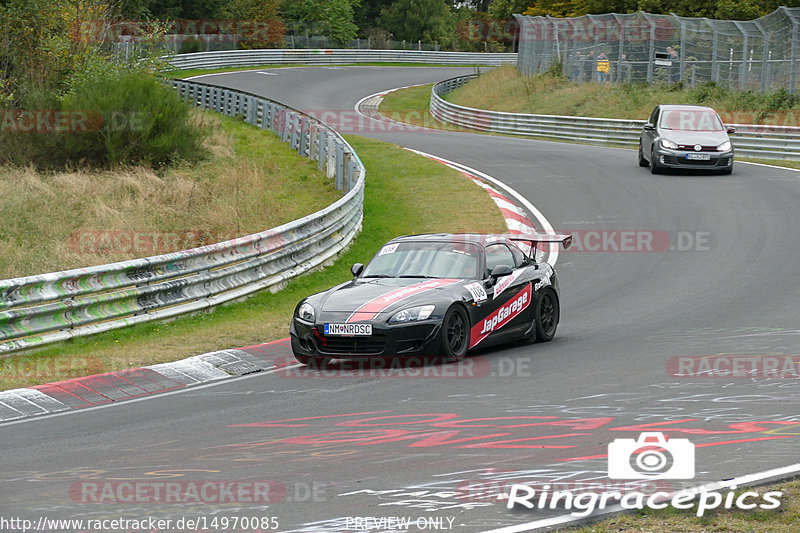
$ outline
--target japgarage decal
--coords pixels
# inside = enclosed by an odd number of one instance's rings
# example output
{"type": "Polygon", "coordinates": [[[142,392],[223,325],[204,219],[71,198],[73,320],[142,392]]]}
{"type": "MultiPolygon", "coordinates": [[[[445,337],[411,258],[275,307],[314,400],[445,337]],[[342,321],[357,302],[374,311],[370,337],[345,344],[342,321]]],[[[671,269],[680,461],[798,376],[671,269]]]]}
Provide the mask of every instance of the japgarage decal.
{"type": "Polygon", "coordinates": [[[348,318],[347,322],[354,322],[374,319],[378,314],[386,309],[391,305],[405,299],[429,290],[454,284],[463,280],[458,279],[439,279],[421,283],[398,289],[393,290],[366,303],[360,307],[348,318]]]}
{"type": "Polygon", "coordinates": [[[531,285],[529,282],[525,287],[505,304],[483,320],[478,322],[471,328],[470,335],[470,349],[478,344],[494,331],[499,330],[524,311],[529,306],[531,299],[531,285]]]}

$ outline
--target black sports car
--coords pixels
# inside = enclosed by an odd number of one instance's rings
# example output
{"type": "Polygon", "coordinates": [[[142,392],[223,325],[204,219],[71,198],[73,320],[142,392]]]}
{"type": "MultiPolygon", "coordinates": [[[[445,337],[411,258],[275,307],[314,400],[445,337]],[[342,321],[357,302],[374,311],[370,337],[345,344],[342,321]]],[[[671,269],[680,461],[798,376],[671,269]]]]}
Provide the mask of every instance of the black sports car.
{"type": "Polygon", "coordinates": [[[384,245],[366,266],[356,263],[352,268],[353,280],[303,299],[296,307],[290,329],[292,351],[299,362],[320,364],[331,358],[375,356],[441,356],[454,361],[461,360],[469,349],[515,338],[531,341],[550,341],[555,334],[559,318],[559,291],[555,271],[548,263],[535,261],[536,243],[560,243],[568,248],[572,235],[542,234],[508,235],[448,234],[424,234],[395,238],[384,245]],[[516,242],[525,242],[532,252],[525,254],[516,242]]]}

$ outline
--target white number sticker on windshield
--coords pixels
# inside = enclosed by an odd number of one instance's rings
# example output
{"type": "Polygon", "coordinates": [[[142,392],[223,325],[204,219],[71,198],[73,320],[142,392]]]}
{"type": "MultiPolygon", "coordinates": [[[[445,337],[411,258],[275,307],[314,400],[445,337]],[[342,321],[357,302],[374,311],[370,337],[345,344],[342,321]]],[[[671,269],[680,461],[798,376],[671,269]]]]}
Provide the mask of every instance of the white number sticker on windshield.
{"type": "Polygon", "coordinates": [[[380,256],[388,254],[395,252],[399,245],[399,243],[395,243],[393,244],[389,244],[383,247],[380,252],[379,255],[380,256]]]}

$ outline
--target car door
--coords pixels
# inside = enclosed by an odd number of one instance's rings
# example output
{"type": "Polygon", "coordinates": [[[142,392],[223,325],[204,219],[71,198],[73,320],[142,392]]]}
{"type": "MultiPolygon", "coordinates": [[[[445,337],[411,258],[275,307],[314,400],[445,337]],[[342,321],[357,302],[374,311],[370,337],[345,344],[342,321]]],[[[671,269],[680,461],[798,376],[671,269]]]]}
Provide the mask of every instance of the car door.
{"type": "Polygon", "coordinates": [[[519,333],[519,329],[526,328],[530,322],[530,306],[532,302],[532,288],[525,271],[528,267],[521,252],[514,246],[515,254],[506,243],[495,243],[485,247],[485,280],[491,280],[490,275],[493,269],[501,264],[511,268],[511,274],[498,278],[486,289],[487,301],[478,309],[477,318],[470,331],[470,348],[488,339],[504,337],[508,334],[519,333]]]}
{"type": "Polygon", "coordinates": [[[653,127],[644,127],[641,137],[641,147],[643,155],[646,159],[650,160],[651,156],[651,148],[657,135],[657,127],[660,114],[660,106],[656,106],[648,119],[647,124],[653,127]]]}

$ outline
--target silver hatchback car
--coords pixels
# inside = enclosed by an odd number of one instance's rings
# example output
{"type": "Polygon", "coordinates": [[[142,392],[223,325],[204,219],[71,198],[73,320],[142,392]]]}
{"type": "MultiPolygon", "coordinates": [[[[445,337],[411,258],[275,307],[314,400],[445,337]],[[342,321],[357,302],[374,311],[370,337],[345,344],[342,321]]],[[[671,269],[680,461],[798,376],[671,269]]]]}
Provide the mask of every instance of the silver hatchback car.
{"type": "Polygon", "coordinates": [[[653,111],[640,136],[638,162],[641,167],[649,166],[652,173],[657,174],[666,168],[715,171],[723,174],[730,174],[733,169],[734,150],[728,135],[735,132],[734,127],[726,127],[715,110],[709,107],[685,105],[658,105],[653,111]]]}

